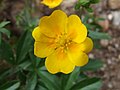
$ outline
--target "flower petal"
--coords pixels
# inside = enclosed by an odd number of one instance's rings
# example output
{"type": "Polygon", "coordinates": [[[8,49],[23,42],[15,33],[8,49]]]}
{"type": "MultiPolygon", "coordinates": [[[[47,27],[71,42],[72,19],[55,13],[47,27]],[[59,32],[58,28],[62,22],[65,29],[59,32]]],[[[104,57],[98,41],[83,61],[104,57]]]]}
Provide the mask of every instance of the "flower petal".
{"type": "Polygon", "coordinates": [[[88,37],[87,37],[84,42],[83,41],[80,45],[81,50],[86,53],[89,53],[93,48],[93,41],[88,37]]]}
{"type": "Polygon", "coordinates": [[[39,40],[41,35],[40,28],[41,27],[37,27],[33,30],[32,35],[35,40],[39,41],[41,40],[39,40]]]}
{"type": "Polygon", "coordinates": [[[86,39],[87,35],[87,30],[84,24],[83,25],[80,19],[77,15],[72,15],[70,16],[69,16],[68,20],[67,31],[68,37],[69,37],[75,42],[80,43],[84,41],[86,39]]]}
{"type": "Polygon", "coordinates": [[[71,61],[73,63],[77,66],[83,66],[88,63],[88,56],[83,52],[82,52],[79,44],[74,44],[76,43],[72,44],[69,46],[69,49],[67,53],[68,53],[69,58],[71,61]]]}
{"type": "Polygon", "coordinates": [[[34,54],[39,57],[43,58],[48,56],[54,51],[55,47],[55,45],[51,43],[45,42],[35,42],[34,45],[34,54]]]}
{"type": "Polygon", "coordinates": [[[64,32],[64,31],[66,24],[67,20],[67,16],[63,11],[59,10],[55,10],[50,16],[47,16],[40,19],[40,21],[39,25],[41,29],[41,32],[47,36],[51,37],[55,37],[59,35],[64,32]]]}
{"type": "Polygon", "coordinates": [[[45,65],[47,69],[50,73],[54,74],[58,72],[62,72],[66,74],[70,73],[71,72],[72,72],[75,67],[76,66],[72,63],[71,62],[68,57],[66,53],[64,53],[62,49],[58,48],[60,49],[58,49],[52,54],[46,58],[45,65]]]}
{"type": "Polygon", "coordinates": [[[46,4],[45,5],[49,6],[49,8],[53,8],[59,5],[63,0],[44,0],[40,3],[46,4]]]}

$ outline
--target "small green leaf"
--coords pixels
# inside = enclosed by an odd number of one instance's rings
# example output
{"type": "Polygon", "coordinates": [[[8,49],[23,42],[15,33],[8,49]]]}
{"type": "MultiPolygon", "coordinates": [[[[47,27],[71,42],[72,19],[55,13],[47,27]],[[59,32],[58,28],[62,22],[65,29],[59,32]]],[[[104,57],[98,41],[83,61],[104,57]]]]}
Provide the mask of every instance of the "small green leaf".
{"type": "Polygon", "coordinates": [[[111,39],[110,35],[109,34],[100,32],[94,31],[89,30],[89,36],[94,39],[111,39]]]}
{"type": "Polygon", "coordinates": [[[79,67],[75,69],[70,75],[65,87],[65,90],[69,90],[73,85],[73,84],[76,80],[78,77],[80,73],[80,68],[79,67]]]}
{"type": "Polygon", "coordinates": [[[89,7],[84,8],[89,12],[92,13],[93,11],[93,9],[89,7]]]}
{"type": "Polygon", "coordinates": [[[10,31],[4,28],[0,28],[0,32],[5,34],[9,37],[7,38],[10,38],[10,31]]]}
{"type": "Polygon", "coordinates": [[[93,59],[89,60],[88,64],[82,67],[81,66],[81,71],[85,71],[96,70],[100,69],[103,65],[103,62],[100,60],[91,60],[93,59]]]}
{"type": "Polygon", "coordinates": [[[0,23],[0,28],[2,28],[6,25],[10,23],[10,21],[4,21],[0,23]]]}
{"type": "Polygon", "coordinates": [[[70,90],[99,90],[100,89],[102,85],[102,81],[98,78],[88,78],[86,79],[85,79],[75,84],[70,90]]]}
{"type": "Polygon", "coordinates": [[[90,2],[90,0],[79,0],[80,5],[84,5],[84,6],[90,2]]]}

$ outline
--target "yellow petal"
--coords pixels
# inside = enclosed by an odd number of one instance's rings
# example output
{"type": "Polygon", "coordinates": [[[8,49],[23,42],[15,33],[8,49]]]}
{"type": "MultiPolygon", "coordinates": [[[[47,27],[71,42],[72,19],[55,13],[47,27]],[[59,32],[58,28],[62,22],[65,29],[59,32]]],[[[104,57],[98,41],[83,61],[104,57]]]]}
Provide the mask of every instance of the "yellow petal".
{"type": "Polygon", "coordinates": [[[72,63],[71,62],[68,57],[66,53],[63,52],[63,50],[64,49],[58,48],[55,52],[46,58],[45,65],[47,69],[50,73],[54,74],[58,72],[62,72],[66,74],[67,74],[73,71],[75,67],[76,66],[72,63]]]}
{"type": "Polygon", "coordinates": [[[47,36],[51,37],[55,37],[59,35],[64,32],[65,27],[67,20],[67,16],[63,11],[59,10],[55,10],[50,16],[47,16],[40,19],[39,27],[41,28],[41,32],[47,36]]]}
{"type": "Polygon", "coordinates": [[[87,30],[84,24],[82,24],[80,18],[76,15],[71,15],[71,17],[70,15],[68,19],[67,32],[69,38],[70,38],[75,42],[80,43],[84,41],[86,39],[87,35],[87,30]]]}
{"type": "Polygon", "coordinates": [[[80,45],[81,50],[86,53],[89,53],[93,48],[93,41],[88,37],[87,37],[84,42],[83,41],[80,45]]]}
{"type": "Polygon", "coordinates": [[[37,41],[41,41],[39,40],[41,35],[40,29],[41,28],[37,27],[33,30],[32,34],[33,38],[37,41]]]}
{"type": "Polygon", "coordinates": [[[67,53],[68,53],[69,58],[71,61],[73,63],[77,66],[83,66],[88,63],[88,57],[85,53],[81,51],[80,46],[79,44],[74,44],[76,43],[72,44],[69,46],[69,49],[67,53]]]}
{"type": "Polygon", "coordinates": [[[34,45],[34,54],[39,57],[43,58],[48,56],[53,52],[54,52],[55,45],[51,43],[45,42],[35,42],[34,45]]]}
{"type": "Polygon", "coordinates": [[[49,8],[53,8],[59,5],[63,0],[44,0],[40,3],[46,4],[45,5],[49,6],[49,8]]]}

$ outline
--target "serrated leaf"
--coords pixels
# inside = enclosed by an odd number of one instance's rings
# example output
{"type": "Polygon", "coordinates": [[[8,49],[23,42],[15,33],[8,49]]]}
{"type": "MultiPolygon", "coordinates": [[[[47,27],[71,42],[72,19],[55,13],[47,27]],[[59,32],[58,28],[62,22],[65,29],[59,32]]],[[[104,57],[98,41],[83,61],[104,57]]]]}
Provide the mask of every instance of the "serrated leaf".
{"type": "Polygon", "coordinates": [[[10,23],[10,21],[4,21],[0,23],[0,28],[1,28],[10,23]]]}
{"type": "Polygon", "coordinates": [[[100,60],[89,60],[88,64],[82,67],[81,66],[81,71],[85,71],[96,70],[100,69],[103,65],[103,62],[100,60]]]}

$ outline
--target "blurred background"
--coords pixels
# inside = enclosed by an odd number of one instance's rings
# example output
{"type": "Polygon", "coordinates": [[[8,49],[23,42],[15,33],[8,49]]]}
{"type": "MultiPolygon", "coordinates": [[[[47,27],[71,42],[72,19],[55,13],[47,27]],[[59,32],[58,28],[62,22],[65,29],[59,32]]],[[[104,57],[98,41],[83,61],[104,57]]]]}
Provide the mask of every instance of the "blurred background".
{"type": "MultiPolygon", "coordinates": [[[[104,63],[103,67],[99,70],[94,72],[85,72],[90,76],[99,76],[102,78],[103,82],[103,86],[101,90],[120,90],[120,0],[101,0],[99,4],[93,5],[92,6],[94,10],[94,14],[96,17],[100,17],[106,19],[97,23],[102,27],[102,31],[107,33],[113,38],[110,40],[103,39],[99,41],[99,43],[101,47],[100,49],[94,49],[89,55],[89,57],[94,59],[95,58],[101,59],[104,63]]],[[[13,36],[11,36],[10,43],[13,44],[14,44],[17,38],[14,37],[20,37],[22,30],[21,31],[20,20],[20,16],[24,15],[23,12],[22,12],[25,6],[25,0],[0,0],[0,22],[3,21],[10,21],[10,24],[5,28],[9,29],[13,36]]],[[[30,6],[34,9],[30,11],[33,17],[39,18],[45,15],[49,15],[54,9],[61,9],[67,13],[69,15],[75,13],[79,15],[80,14],[79,12],[74,10],[74,6],[77,0],[63,0],[63,3],[58,7],[53,9],[49,9],[48,7],[41,4],[39,0],[34,0],[31,2],[35,2],[30,6]]],[[[7,64],[4,62],[0,62],[0,68],[7,64]]]]}

